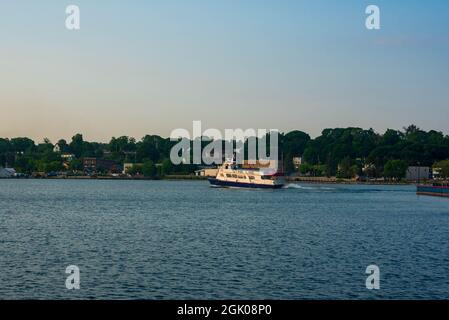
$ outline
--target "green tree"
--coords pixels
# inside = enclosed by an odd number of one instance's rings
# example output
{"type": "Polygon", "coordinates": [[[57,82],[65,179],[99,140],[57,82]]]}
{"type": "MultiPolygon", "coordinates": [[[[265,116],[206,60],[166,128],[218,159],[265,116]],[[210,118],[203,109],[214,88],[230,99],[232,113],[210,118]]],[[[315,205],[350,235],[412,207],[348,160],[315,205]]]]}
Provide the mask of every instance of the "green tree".
{"type": "Polygon", "coordinates": [[[79,158],[83,153],[83,148],[84,144],[83,135],[81,134],[76,134],[76,135],[72,137],[72,140],[69,146],[72,153],[76,155],[75,156],[79,158]]]}
{"type": "Polygon", "coordinates": [[[70,170],[75,171],[82,171],[83,169],[83,161],[80,159],[72,159],[74,160],[70,161],[69,166],[70,170]]]}
{"type": "Polygon", "coordinates": [[[2,154],[11,151],[11,144],[9,140],[7,139],[0,138],[0,154],[2,154]]]}
{"type": "Polygon", "coordinates": [[[289,173],[294,171],[294,168],[292,160],[295,157],[302,157],[305,149],[306,149],[307,144],[310,140],[310,136],[304,132],[295,130],[297,131],[292,131],[286,134],[281,134],[279,138],[280,147],[284,160],[284,164],[283,164],[285,172],[289,173]]]}
{"type": "Polygon", "coordinates": [[[133,175],[131,176],[137,175],[141,175],[142,173],[142,165],[138,164],[134,164],[128,171],[128,174],[133,175]]]}
{"type": "Polygon", "coordinates": [[[156,168],[153,162],[154,161],[148,160],[144,162],[142,166],[142,173],[145,177],[154,178],[156,175],[156,168]]]}
{"type": "Polygon", "coordinates": [[[337,177],[340,178],[350,179],[355,177],[358,172],[358,168],[357,165],[353,164],[350,158],[346,157],[340,162],[337,177]]]}
{"type": "Polygon", "coordinates": [[[308,175],[312,176],[317,177],[325,176],[327,172],[328,169],[327,169],[326,165],[311,165],[307,163],[303,163],[305,164],[301,164],[299,169],[300,173],[304,175],[308,175]]]}
{"type": "Polygon", "coordinates": [[[170,159],[164,159],[162,163],[161,170],[161,176],[164,176],[169,174],[172,173],[173,167],[173,165],[170,159]]]}
{"type": "Polygon", "coordinates": [[[36,170],[36,161],[29,155],[18,155],[15,161],[14,166],[17,172],[28,173],[30,173],[36,170]]]}
{"type": "Polygon", "coordinates": [[[149,159],[154,162],[158,162],[160,155],[160,151],[158,150],[159,146],[164,145],[163,140],[162,138],[158,136],[154,136],[146,135],[142,140],[141,142],[137,144],[136,148],[137,152],[137,157],[138,161],[142,161],[144,159],[149,159]]]}
{"type": "Polygon", "coordinates": [[[67,140],[61,139],[56,143],[59,147],[61,152],[64,153],[69,151],[69,147],[66,141],[67,140]]]}
{"type": "Polygon", "coordinates": [[[28,138],[12,138],[11,141],[12,150],[16,152],[20,152],[22,153],[27,152],[31,152],[34,150],[35,146],[35,145],[34,141],[28,138]]]}
{"type": "Polygon", "coordinates": [[[396,180],[400,180],[405,177],[406,171],[408,167],[408,163],[402,160],[390,160],[385,164],[384,171],[384,177],[396,180]]]}
{"type": "Polygon", "coordinates": [[[311,173],[312,169],[312,165],[311,165],[307,163],[304,163],[299,166],[299,172],[304,175],[309,174],[311,173]]]}

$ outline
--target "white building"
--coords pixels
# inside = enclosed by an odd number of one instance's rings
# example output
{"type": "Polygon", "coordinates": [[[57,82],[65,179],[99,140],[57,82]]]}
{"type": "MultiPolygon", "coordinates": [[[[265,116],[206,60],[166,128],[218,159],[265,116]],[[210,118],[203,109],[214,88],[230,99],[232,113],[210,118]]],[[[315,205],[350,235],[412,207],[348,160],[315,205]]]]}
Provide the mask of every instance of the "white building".
{"type": "Polygon", "coordinates": [[[0,168],[0,178],[11,178],[15,176],[16,175],[16,171],[12,168],[0,168]]]}
{"type": "Polygon", "coordinates": [[[206,168],[199,170],[195,171],[195,175],[197,176],[212,177],[216,177],[218,172],[218,169],[214,168],[206,168]]]}
{"type": "Polygon", "coordinates": [[[430,179],[431,178],[431,174],[430,167],[409,166],[406,172],[406,180],[410,181],[414,181],[430,179]]]}
{"type": "Polygon", "coordinates": [[[135,166],[141,166],[144,164],[140,163],[124,163],[123,168],[123,172],[121,173],[125,174],[129,174],[127,173],[135,166]]]}
{"type": "Polygon", "coordinates": [[[302,157],[294,157],[292,161],[295,169],[298,170],[302,163],[302,157]]]}
{"type": "Polygon", "coordinates": [[[61,158],[66,161],[72,161],[75,157],[75,155],[73,154],[61,154],[61,158]]]}
{"type": "Polygon", "coordinates": [[[432,171],[432,175],[434,179],[436,179],[440,178],[441,170],[443,169],[436,167],[434,167],[432,171]]]}
{"type": "Polygon", "coordinates": [[[366,174],[367,173],[368,173],[372,172],[376,170],[376,166],[374,164],[368,163],[363,165],[362,172],[366,174]]]}

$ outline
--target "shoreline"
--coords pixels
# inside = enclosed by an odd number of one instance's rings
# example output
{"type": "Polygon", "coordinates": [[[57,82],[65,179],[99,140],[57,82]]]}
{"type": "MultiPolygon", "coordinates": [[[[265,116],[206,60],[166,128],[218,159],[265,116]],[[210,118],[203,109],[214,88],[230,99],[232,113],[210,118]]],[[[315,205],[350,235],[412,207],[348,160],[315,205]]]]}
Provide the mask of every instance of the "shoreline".
{"type": "MultiPolygon", "coordinates": [[[[129,177],[95,176],[97,177],[87,176],[79,176],[57,177],[25,177],[0,178],[0,180],[99,180],[112,181],[110,180],[119,181],[207,181],[208,177],[201,176],[179,175],[172,175],[161,178],[129,177]]],[[[304,178],[295,177],[286,179],[287,184],[290,183],[319,184],[330,184],[353,185],[417,185],[418,181],[402,182],[376,181],[356,181],[332,178],[312,177],[304,178]]]]}

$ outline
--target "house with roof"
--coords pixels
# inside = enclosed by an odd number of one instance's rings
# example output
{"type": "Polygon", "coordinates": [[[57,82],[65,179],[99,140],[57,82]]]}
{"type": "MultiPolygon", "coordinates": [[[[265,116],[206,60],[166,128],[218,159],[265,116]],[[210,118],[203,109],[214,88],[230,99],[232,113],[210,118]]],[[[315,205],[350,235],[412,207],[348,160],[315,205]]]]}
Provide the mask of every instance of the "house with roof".
{"type": "Polygon", "coordinates": [[[0,178],[12,178],[16,176],[16,172],[15,169],[11,168],[4,168],[0,167],[0,178]]]}

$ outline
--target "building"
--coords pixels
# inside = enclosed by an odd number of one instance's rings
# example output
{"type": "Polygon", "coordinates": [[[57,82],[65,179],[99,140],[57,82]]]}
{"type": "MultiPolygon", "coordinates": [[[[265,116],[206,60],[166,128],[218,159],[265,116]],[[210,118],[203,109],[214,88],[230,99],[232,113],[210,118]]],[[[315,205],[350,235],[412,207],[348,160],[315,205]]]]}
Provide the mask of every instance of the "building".
{"type": "Polygon", "coordinates": [[[105,157],[110,156],[112,155],[112,152],[111,151],[106,149],[102,149],[102,152],[103,156],[107,156],[105,157]]]}
{"type": "Polygon", "coordinates": [[[432,170],[432,176],[434,179],[438,179],[441,178],[441,174],[442,168],[436,167],[435,166],[432,170]]]}
{"type": "Polygon", "coordinates": [[[69,162],[73,160],[75,157],[75,155],[73,154],[62,154],[61,157],[64,161],[69,161],[69,162]]]}
{"type": "Polygon", "coordinates": [[[11,178],[16,176],[16,172],[15,169],[11,168],[1,168],[0,166],[0,178],[11,178]]]}
{"type": "Polygon", "coordinates": [[[375,176],[377,170],[375,165],[371,163],[367,163],[363,165],[362,170],[363,174],[367,177],[370,177],[375,176]]]}
{"type": "Polygon", "coordinates": [[[142,166],[142,163],[124,163],[123,168],[123,172],[121,173],[126,174],[131,170],[129,169],[131,169],[135,166],[142,166]]]}
{"type": "Polygon", "coordinates": [[[95,158],[83,158],[83,169],[85,173],[98,173],[100,172],[116,174],[122,172],[122,166],[114,161],[110,160],[95,158]]]}
{"type": "Polygon", "coordinates": [[[243,164],[239,166],[243,169],[269,169],[267,168],[277,169],[278,167],[278,163],[280,163],[276,160],[244,160],[243,164]]]}
{"type": "Polygon", "coordinates": [[[431,171],[430,167],[413,166],[409,166],[406,172],[406,180],[411,181],[415,181],[431,179],[431,171]]]}
{"type": "Polygon", "coordinates": [[[203,169],[195,171],[195,174],[196,176],[211,177],[215,178],[217,176],[218,170],[217,168],[203,168],[203,169]]]}
{"type": "Polygon", "coordinates": [[[302,163],[302,157],[294,157],[292,160],[294,168],[296,169],[294,170],[299,170],[300,167],[302,163]]]}

